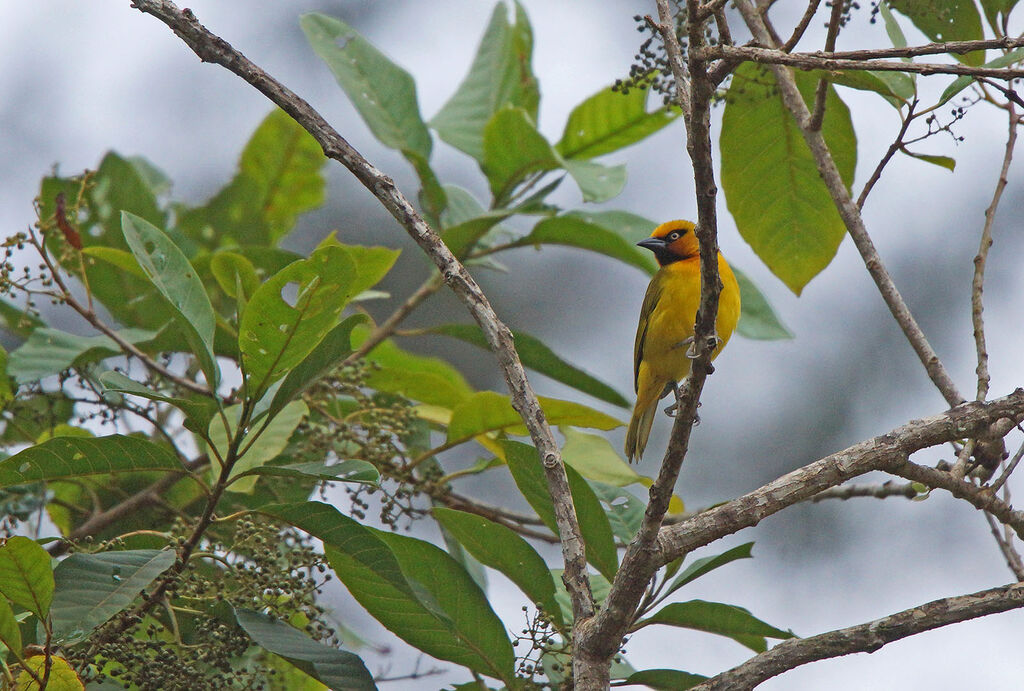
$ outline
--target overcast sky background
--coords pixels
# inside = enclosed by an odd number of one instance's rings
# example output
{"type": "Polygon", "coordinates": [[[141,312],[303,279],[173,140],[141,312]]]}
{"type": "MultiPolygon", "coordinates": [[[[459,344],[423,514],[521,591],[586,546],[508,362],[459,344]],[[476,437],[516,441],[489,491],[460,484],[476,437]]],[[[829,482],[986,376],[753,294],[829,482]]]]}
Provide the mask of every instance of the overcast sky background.
{"type": "MultiPolygon", "coordinates": [[[[54,1],[0,4],[0,221],[7,235],[30,225],[38,180],[56,164],[65,175],[96,166],[106,150],[148,157],[175,180],[175,198],[199,203],[232,176],[239,152],[271,104],[220,67],[203,65],[163,24],[130,8],[128,0],[93,3],[54,1]]],[[[766,270],[736,232],[720,196],[720,241],[727,256],[759,285],[797,338],[769,343],[735,338],[716,365],[678,489],[691,508],[723,501],[836,450],[945,408],[882,302],[851,242],[845,240],[834,263],[797,298],[766,270]]],[[[740,604],[769,622],[804,636],[855,624],[941,597],[972,592],[1011,581],[981,514],[938,491],[925,502],[864,499],[800,506],[701,552],[705,554],[756,539],[755,559],[733,564],[679,592],[681,599],[700,598],[740,604]]],[[[975,391],[968,291],[984,213],[998,173],[1006,127],[999,111],[975,107],[957,128],[964,144],[939,135],[916,148],[957,158],[956,173],[904,157],[895,158],[864,209],[867,226],[902,292],[963,393],[975,391]]],[[[411,195],[415,188],[406,162],[377,144],[302,36],[297,15],[317,9],[344,19],[416,78],[421,111],[429,119],[449,97],[467,69],[494,3],[450,0],[373,2],[197,0],[189,5],[204,23],[317,107],[348,140],[411,195]]],[[[507,255],[509,275],[478,273],[502,319],[541,338],[557,352],[623,391],[631,390],[631,342],[647,277],[623,264],[577,251],[544,248],[507,255]]],[[[770,690],[901,688],[1010,690],[1020,688],[1024,659],[1020,654],[1024,613],[1016,611],[933,632],[867,654],[806,666],[764,684],[770,690]]],[[[535,31],[534,67],[542,90],[540,129],[555,142],[573,105],[626,73],[639,41],[631,15],[653,11],[653,3],[523,0],[535,31]]],[[[1021,339],[1021,170],[1015,164],[996,226],[985,294],[993,397],[1024,383],[1018,357],[1021,339]]],[[[345,170],[331,164],[327,206],[305,217],[288,247],[305,251],[334,228],[345,241],[387,244],[407,250],[388,286],[398,301],[426,275],[426,264],[392,219],[345,170]]],[[[660,220],[695,216],[691,175],[679,122],[642,144],[605,160],[629,165],[626,193],[606,205],[660,220]]],[[[626,650],[636,669],[673,666],[710,675],[747,658],[744,647],[712,636],[661,629],[635,635],[626,650]]],[[[894,110],[875,96],[843,90],[860,140],[856,190],[865,181],[900,124],[894,110]]],[[[465,186],[484,198],[487,185],[471,160],[438,141],[433,162],[443,180],[465,186]]],[[[488,354],[424,340],[420,347],[468,363],[475,386],[503,390],[488,354]]],[[[888,44],[864,7],[840,37],[839,49],[888,44]]],[[[520,593],[493,573],[490,590],[511,629],[521,628],[520,593]]],[[[347,623],[379,642],[393,640],[342,594],[334,594],[347,623]]],[[[420,323],[467,318],[453,297],[434,297],[420,323]]],[[[650,473],[671,425],[658,419],[644,471],[650,473]]],[[[468,678],[456,669],[453,674],[385,688],[432,688],[468,678]]],[[[785,0],[774,15],[778,27],[790,27],[802,4],[785,0]]],[[[541,394],[578,398],[582,395],[534,375],[541,394]]],[[[579,192],[568,182],[557,192],[559,204],[580,208],[579,192]]],[[[951,77],[922,79],[921,92],[939,94],[951,77]]],[[[401,654],[390,663],[393,675],[410,671],[415,656],[401,654]]],[[[821,46],[823,15],[812,23],[809,50],[821,46]]],[[[949,451],[914,458],[932,464],[949,451]]],[[[903,21],[912,43],[923,38],[903,21]]]]}

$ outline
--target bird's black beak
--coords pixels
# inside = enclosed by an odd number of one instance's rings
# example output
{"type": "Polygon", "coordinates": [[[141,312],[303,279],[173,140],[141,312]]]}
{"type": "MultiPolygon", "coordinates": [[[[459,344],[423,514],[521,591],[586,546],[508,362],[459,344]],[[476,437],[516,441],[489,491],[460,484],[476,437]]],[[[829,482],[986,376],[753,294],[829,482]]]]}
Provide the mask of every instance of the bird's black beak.
{"type": "Polygon", "coordinates": [[[639,246],[650,250],[656,254],[658,254],[659,250],[663,250],[666,246],[665,238],[648,237],[635,244],[639,246]]]}

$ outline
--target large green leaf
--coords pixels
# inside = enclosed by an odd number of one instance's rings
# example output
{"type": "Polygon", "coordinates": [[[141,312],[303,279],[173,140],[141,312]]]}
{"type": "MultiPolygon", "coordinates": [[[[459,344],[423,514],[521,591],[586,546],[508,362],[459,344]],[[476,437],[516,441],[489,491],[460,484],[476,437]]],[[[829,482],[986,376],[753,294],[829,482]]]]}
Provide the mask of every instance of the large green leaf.
{"type": "MultiPolygon", "coordinates": [[[[981,19],[974,0],[887,0],[888,5],[911,19],[915,26],[931,40],[937,42],[983,39],[981,19]]],[[[985,62],[985,51],[975,51],[964,55],[952,54],[954,58],[966,64],[978,66],[985,62]]]]}
{"type": "Polygon", "coordinates": [[[431,136],[419,112],[415,82],[409,73],[396,65],[352,28],[340,20],[319,13],[312,13],[301,16],[300,24],[315,52],[327,65],[377,139],[387,146],[402,151],[408,150],[416,153],[424,159],[429,159],[431,148],[431,136]]]}
{"type": "Polygon", "coordinates": [[[675,107],[661,106],[652,111],[646,110],[650,87],[616,91],[608,87],[589,97],[573,109],[566,123],[562,137],[555,147],[558,153],[568,159],[588,159],[622,149],[648,137],[673,121],[681,112],[675,107]]]}
{"type": "MultiPolygon", "coordinates": [[[[623,407],[630,406],[623,396],[606,384],[562,359],[543,343],[531,335],[521,332],[513,332],[517,352],[524,365],[542,374],[601,400],[623,407]]],[[[449,324],[430,328],[430,332],[459,339],[485,349],[490,349],[483,334],[477,325],[467,324],[449,324]]]]}
{"type": "Polygon", "coordinates": [[[712,633],[728,637],[759,653],[767,649],[766,637],[781,639],[793,638],[795,634],[774,627],[756,618],[747,610],[737,606],[700,600],[692,600],[687,602],[673,603],[665,606],[650,617],[639,622],[640,626],[658,623],[712,633]]]}
{"type": "Polygon", "coordinates": [[[330,506],[317,502],[305,502],[297,504],[265,506],[260,512],[284,521],[322,540],[330,563],[353,597],[387,628],[407,642],[432,656],[466,666],[473,670],[511,683],[514,676],[514,654],[503,625],[491,609],[486,597],[465,570],[443,551],[427,542],[365,527],[330,506]]]}
{"type": "MultiPolygon", "coordinates": [[[[771,73],[747,62],[737,70],[730,86],[723,116],[720,144],[722,159],[722,184],[728,207],[741,234],[772,272],[798,295],[808,282],[831,262],[845,233],[845,227],[819,174],[813,157],[782,100],[771,73]]],[[[822,132],[844,181],[851,185],[856,162],[856,140],[848,108],[829,86],[822,132]]],[[[817,79],[808,73],[796,72],[794,76],[805,100],[813,103],[817,79]]]]}
{"type": "Polygon", "coordinates": [[[182,466],[179,460],[167,449],[143,438],[119,435],[111,435],[97,438],[75,437],[56,437],[26,449],[0,462],[0,488],[35,482],[77,478],[90,475],[100,475],[149,470],[181,470],[182,466]]]}
{"type": "Polygon", "coordinates": [[[144,219],[128,212],[122,212],[122,227],[125,239],[140,266],[154,286],[171,304],[175,321],[182,330],[199,362],[211,388],[215,388],[219,382],[219,369],[216,363],[213,348],[216,319],[210,300],[199,277],[189,261],[174,242],[162,231],[144,219]]]}
{"type": "Polygon", "coordinates": [[[659,691],[684,691],[693,687],[708,679],[708,677],[672,669],[652,669],[635,672],[624,680],[629,685],[643,685],[659,691]]]}
{"type": "Polygon", "coordinates": [[[330,372],[352,353],[351,336],[354,328],[368,320],[364,314],[357,314],[349,317],[330,331],[316,347],[305,358],[289,371],[275,392],[267,413],[271,417],[277,414],[286,404],[304,391],[311,385],[330,372]]]}
{"type": "Polygon", "coordinates": [[[548,567],[538,553],[521,537],[511,529],[475,514],[438,507],[432,509],[433,515],[455,538],[465,549],[484,565],[498,570],[511,580],[535,603],[539,603],[558,625],[562,625],[560,609],[555,599],[555,588],[548,567]]]}
{"type": "Polygon", "coordinates": [[[732,266],[733,271],[739,285],[741,296],[741,310],[740,319],[736,328],[738,334],[747,338],[762,340],[776,340],[793,338],[792,334],[781,321],[768,301],[754,283],[740,270],[732,266]]]}
{"type": "Polygon", "coordinates": [[[522,108],[535,122],[539,100],[539,91],[531,68],[532,38],[529,23],[520,5],[516,3],[515,23],[510,23],[508,10],[504,3],[497,3],[469,71],[455,93],[429,123],[444,141],[481,162],[484,158],[484,130],[494,113],[507,106],[522,108]]]}
{"type": "Polygon", "coordinates": [[[235,615],[238,623],[255,643],[267,650],[287,659],[335,691],[371,691],[377,688],[370,673],[361,659],[351,652],[327,646],[310,638],[307,634],[283,622],[263,613],[245,609],[235,609],[235,615]]]}
{"type": "Polygon", "coordinates": [[[487,123],[483,133],[483,153],[482,168],[488,179],[496,207],[504,206],[516,186],[532,173],[550,170],[559,167],[559,162],[551,146],[538,130],[526,110],[516,107],[506,107],[496,112],[487,123]]]}
{"type": "Polygon", "coordinates": [[[321,170],[327,161],[320,146],[307,131],[283,111],[274,110],[262,122],[247,143],[241,155],[237,172],[232,180],[203,206],[183,212],[178,225],[192,238],[216,246],[227,238],[245,246],[274,246],[291,231],[300,215],[323,204],[325,183],[321,170]]]}
{"type": "Polygon", "coordinates": [[[33,540],[22,536],[13,536],[5,540],[0,546],[0,594],[16,605],[35,614],[40,619],[45,618],[49,611],[54,591],[54,579],[51,567],[51,559],[47,552],[33,540]]]}
{"type": "Polygon", "coordinates": [[[249,396],[258,397],[275,381],[283,376],[304,359],[336,324],[340,314],[353,295],[351,288],[359,270],[344,247],[329,245],[315,250],[308,259],[297,261],[284,268],[259,287],[250,299],[242,316],[239,331],[239,345],[249,385],[249,396]],[[297,294],[287,300],[283,292],[289,289],[290,284],[297,285],[297,294]]]}
{"type": "Polygon", "coordinates": [[[72,644],[83,639],[96,628],[127,607],[162,573],[174,564],[176,557],[174,550],[128,550],[93,554],[75,553],[63,560],[53,571],[56,587],[51,608],[51,614],[54,636],[65,644],[72,644]]]}
{"type": "MultiPolygon", "coordinates": [[[[609,520],[594,491],[580,475],[570,466],[566,466],[566,472],[580,527],[586,546],[587,559],[607,580],[612,580],[618,566],[616,548],[609,520]]],[[[518,488],[541,520],[553,533],[558,534],[554,508],[549,492],[545,474],[534,447],[513,441],[502,441],[506,457],[506,461],[518,488]]]]}
{"type": "Polygon", "coordinates": [[[651,260],[650,253],[637,247],[620,233],[603,226],[587,221],[577,215],[564,215],[541,220],[528,235],[515,243],[519,246],[529,246],[547,244],[565,245],[593,251],[621,261],[646,271],[651,270],[651,260]]]}
{"type": "MultiPolygon", "coordinates": [[[[484,433],[500,431],[523,435],[526,431],[520,416],[513,408],[508,396],[490,391],[483,391],[472,395],[453,409],[448,431],[448,443],[455,443],[461,440],[467,440],[484,433]]],[[[542,397],[538,397],[549,424],[556,425],[562,424],[607,430],[623,425],[617,419],[578,403],[542,397]]]]}
{"type": "MultiPolygon", "coordinates": [[[[59,373],[75,364],[97,361],[123,353],[120,347],[113,339],[105,335],[91,336],[80,336],[50,328],[37,328],[31,333],[26,341],[9,355],[8,372],[19,383],[35,382],[47,376],[59,373]]],[[[155,332],[138,329],[126,329],[117,333],[122,338],[134,344],[150,340],[156,336],[155,332]]]]}

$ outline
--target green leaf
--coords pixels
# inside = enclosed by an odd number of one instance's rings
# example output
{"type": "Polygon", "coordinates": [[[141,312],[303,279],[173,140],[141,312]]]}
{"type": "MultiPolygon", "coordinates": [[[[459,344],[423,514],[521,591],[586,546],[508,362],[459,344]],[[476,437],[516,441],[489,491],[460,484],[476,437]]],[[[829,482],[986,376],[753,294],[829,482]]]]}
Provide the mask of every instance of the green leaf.
{"type": "Polygon", "coordinates": [[[1012,11],[1017,3],[1017,0],[980,0],[981,6],[990,25],[994,29],[999,26],[998,15],[1008,16],[1012,11]]]}
{"type": "Polygon", "coordinates": [[[606,201],[620,194],[626,183],[626,172],[625,165],[607,166],[588,160],[566,160],[561,163],[576,182],[582,193],[584,201],[596,203],[606,201]]]}
{"type": "Polygon", "coordinates": [[[570,427],[562,427],[561,431],[566,440],[562,450],[563,460],[588,479],[615,486],[621,487],[642,481],[644,478],[635,471],[631,465],[627,464],[604,437],[581,432],[570,427]]]}
{"type": "Polygon", "coordinates": [[[713,633],[731,638],[758,653],[767,650],[766,637],[781,639],[795,638],[793,633],[778,629],[752,616],[748,610],[737,606],[700,600],[692,600],[687,602],[675,603],[667,605],[650,617],[639,622],[640,626],[659,623],[713,633]]]}
{"type": "Polygon", "coordinates": [[[185,426],[192,431],[203,435],[209,427],[210,421],[219,408],[216,401],[207,397],[188,398],[188,399],[164,395],[147,388],[143,385],[116,371],[108,371],[100,374],[98,378],[99,383],[103,386],[105,391],[109,391],[140,396],[152,400],[164,402],[176,407],[184,413],[186,417],[185,426]]]}
{"type": "Polygon", "coordinates": [[[301,478],[315,478],[319,480],[375,485],[379,484],[380,475],[376,467],[366,461],[354,460],[349,459],[331,465],[324,461],[307,462],[282,465],[263,465],[240,473],[238,477],[254,475],[301,478]]]}
{"type": "Polygon", "coordinates": [[[88,257],[97,258],[122,270],[145,280],[147,279],[146,275],[131,252],[117,248],[102,246],[92,246],[82,248],[82,254],[88,257]]]}
{"type": "MultiPolygon", "coordinates": [[[[956,78],[944,91],[940,97],[937,105],[942,105],[946,103],[959,93],[969,86],[973,81],[972,77],[963,75],[956,78]]],[[[984,67],[995,68],[1006,67],[1021,62],[1024,58],[1024,48],[1019,48],[1010,52],[1000,56],[985,64],[984,67]]]]}
{"type": "Polygon", "coordinates": [[[751,552],[754,542],[747,542],[720,554],[702,558],[694,561],[681,573],[675,579],[666,591],[666,595],[674,592],[683,586],[704,575],[709,572],[733,561],[752,557],[751,552]]]}
{"type": "Polygon", "coordinates": [[[349,252],[344,247],[328,245],[315,250],[308,259],[297,261],[284,268],[259,287],[252,296],[242,316],[239,331],[239,346],[249,384],[248,395],[256,399],[275,381],[283,376],[308,356],[335,325],[340,314],[353,295],[351,288],[359,272],[349,252]],[[289,301],[283,293],[292,284],[297,285],[297,295],[289,301]]]}
{"type": "MultiPolygon", "coordinates": [[[[531,335],[521,332],[513,332],[517,352],[525,366],[553,379],[609,403],[623,407],[629,407],[629,403],[623,396],[606,384],[560,358],[543,343],[531,335]]],[[[479,327],[469,324],[449,324],[430,328],[429,332],[454,338],[467,342],[484,349],[490,349],[479,327]]]]}
{"type": "MultiPolygon", "coordinates": [[[[456,443],[461,440],[467,440],[484,433],[504,430],[512,434],[526,434],[521,417],[513,408],[508,396],[490,391],[483,391],[466,398],[453,409],[448,431],[448,443],[456,443]]],[[[555,399],[538,397],[549,424],[556,425],[562,424],[607,430],[623,425],[619,420],[577,403],[555,399]]]]}
{"type": "Polygon", "coordinates": [[[83,640],[95,629],[126,608],[162,573],[175,563],[176,553],[172,550],[128,550],[94,554],[80,553],[72,554],[57,565],[53,573],[56,585],[51,610],[51,618],[55,637],[66,646],[83,640]]]}
{"type": "MultiPolygon", "coordinates": [[[[887,0],[889,6],[911,19],[915,26],[933,42],[942,42],[983,39],[983,33],[980,16],[977,10],[974,0],[887,0]]],[[[977,66],[985,63],[985,51],[970,52],[964,55],[952,54],[954,58],[965,64],[977,66]]]]}
{"type": "Polygon", "coordinates": [[[636,535],[641,525],[646,508],[646,504],[629,491],[615,486],[598,482],[590,482],[591,486],[597,496],[605,506],[605,511],[614,536],[625,543],[630,542],[636,535]]]}
{"type": "Polygon", "coordinates": [[[327,646],[312,639],[305,633],[264,613],[240,608],[235,610],[236,621],[257,645],[290,661],[335,691],[369,691],[377,688],[370,673],[361,659],[351,652],[327,646]]]}
{"type": "Polygon", "coordinates": [[[642,140],[671,123],[680,113],[679,109],[663,106],[649,112],[646,107],[651,87],[631,89],[627,92],[613,91],[612,87],[608,87],[587,98],[573,109],[566,123],[561,140],[555,146],[557,153],[568,159],[588,159],[622,149],[642,140]]]}
{"type": "Polygon", "coordinates": [[[513,210],[486,211],[468,190],[454,185],[444,185],[449,205],[442,216],[443,230],[441,234],[442,239],[452,252],[460,258],[465,257],[489,231],[513,214],[513,210]]]}
{"type": "Polygon", "coordinates": [[[489,182],[496,206],[501,207],[507,202],[516,186],[532,173],[550,170],[559,167],[559,162],[551,146],[538,130],[526,111],[516,107],[506,107],[495,113],[487,123],[483,133],[483,153],[482,168],[489,182]]]}
{"type": "Polygon", "coordinates": [[[951,172],[955,171],[956,162],[954,158],[940,155],[933,155],[917,153],[905,149],[901,149],[903,153],[909,156],[932,164],[947,169],[951,172]]]}
{"type": "MultiPolygon", "coordinates": [[[[610,523],[594,491],[580,475],[570,466],[565,467],[581,531],[587,547],[586,552],[588,561],[609,580],[613,579],[618,566],[616,549],[610,523]]],[[[501,442],[506,454],[506,461],[518,488],[541,520],[553,533],[558,534],[553,504],[549,493],[545,475],[535,447],[508,440],[501,442]]]]}
{"type": "Polygon", "coordinates": [[[899,72],[860,70],[849,70],[847,71],[816,71],[812,72],[818,77],[827,79],[834,84],[864,91],[871,91],[879,94],[894,107],[898,109],[914,96],[916,90],[914,80],[911,75],[899,72]]]}
{"type": "Polygon", "coordinates": [[[327,65],[377,139],[390,148],[414,152],[424,159],[429,159],[432,144],[430,134],[420,115],[414,79],[405,70],[397,66],[352,28],[340,20],[318,13],[312,13],[301,16],[300,23],[312,48],[327,65]]]}
{"type": "Polygon", "coordinates": [[[55,437],[0,461],[0,487],[8,487],[36,482],[79,478],[90,475],[102,475],[149,470],[183,470],[180,461],[165,448],[143,438],[119,435],[100,437],[55,437]]]}
{"type": "Polygon", "coordinates": [[[0,645],[0,659],[7,659],[6,651],[14,651],[20,654],[22,649],[22,639],[19,627],[19,623],[15,617],[8,601],[4,598],[0,597],[0,645]]]}
{"type": "Polygon", "coordinates": [[[894,47],[899,48],[904,48],[908,45],[904,34],[890,9],[890,3],[886,0],[878,4],[879,11],[883,19],[886,31],[894,47]]]}
{"type": "Polygon", "coordinates": [[[125,239],[140,266],[157,289],[173,307],[175,320],[184,333],[199,362],[210,387],[215,389],[219,381],[219,369],[215,360],[213,347],[216,318],[208,296],[199,277],[189,261],[177,246],[165,233],[142,218],[128,212],[122,212],[122,226],[125,239]]]}
{"type": "MultiPolygon", "coordinates": [[[[819,174],[813,157],[782,100],[771,74],[748,62],[738,68],[731,83],[723,116],[720,144],[722,159],[722,184],[728,207],[741,234],[772,272],[796,294],[831,262],[845,233],[845,227],[819,174]]],[[[846,185],[852,184],[856,160],[856,140],[848,108],[829,86],[822,133],[846,185]]],[[[795,72],[794,76],[805,100],[813,102],[817,79],[808,73],[795,72]]]]}
{"type": "Polygon", "coordinates": [[[733,265],[732,268],[740,288],[741,298],[741,312],[736,332],[745,337],[758,340],[776,340],[793,338],[793,334],[781,321],[770,304],[754,283],[741,271],[733,265]]]}
{"type": "MultiPolygon", "coordinates": [[[[556,599],[561,607],[563,619],[570,622],[573,620],[573,614],[571,600],[566,590],[562,579],[563,569],[552,569],[553,580],[556,585],[556,599]]],[[[601,606],[610,591],[611,584],[605,577],[598,573],[589,573],[588,578],[596,606],[601,606]]]]}
{"type": "Polygon", "coordinates": [[[25,667],[15,679],[14,691],[74,691],[85,691],[85,686],[76,672],[67,659],[58,655],[35,654],[25,658],[25,667]],[[36,680],[46,676],[49,671],[45,686],[41,687],[36,680]]]}
{"type": "Polygon", "coordinates": [[[356,314],[347,318],[340,324],[332,329],[323,339],[305,358],[289,371],[275,393],[267,413],[271,417],[275,416],[285,405],[317,381],[328,374],[353,352],[351,338],[354,329],[368,320],[364,314],[356,314]]]}
{"type": "Polygon", "coordinates": [[[20,308],[14,306],[4,300],[0,300],[0,326],[7,331],[22,338],[26,338],[36,329],[44,326],[46,324],[41,319],[20,308]]]}
{"type": "Polygon", "coordinates": [[[243,298],[252,295],[258,287],[260,282],[255,267],[249,259],[234,251],[221,250],[212,255],[210,262],[210,270],[221,289],[224,293],[233,298],[238,298],[237,287],[241,286],[244,292],[243,298]]]}
{"type": "MultiPolygon", "coordinates": [[[[285,405],[278,414],[271,418],[267,418],[263,425],[254,427],[252,431],[245,435],[239,448],[245,452],[237,461],[232,469],[229,479],[237,478],[245,472],[264,465],[279,456],[287,445],[289,438],[308,413],[308,409],[304,401],[298,400],[285,405]]],[[[209,436],[211,442],[220,452],[220,457],[224,458],[228,451],[229,439],[223,424],[216,420],[210,427],[209,436]]],[[[237,492],[250,492],[255,484],[255,477],[245,479],[241,479],[229,485],[229,490],[237,492]]],[[[241,406],[234,406],[224,411],[232,426],[232,435],[236,434],[236,428],[241,410],[241,406]]]]}
{"type": "Polygon", "coordinates": [[[35,614],[41,621],[49,612],[54,590],[54,581],[49,554],[35,541],[23,536],[12,536],[0,545],[0,594],[16,605],[35,614]]]}
{"type": "Polygon", "coordinates": [[[315,139],[286,113],[275,109],[261,123],[245,146],[240,158],[238,170],[233,179],[202,207],[184,212],[178,224],[190,237],[204,241],[230,239],[241,245],[274,246],[294,228],[298,216],[321,205],[324,199],[325,182],[321,171],[327,160],[315,139]]]}
{"type": "Polygon", "coordinates": [[[385,247],[377,246],[345,245],[339,242],[333,233],[319,244],[318,250],[328,247],[340,247],[346,250],[356,268],[355,275],[349,288],[349,292],[353,295],[359,295],[373,287],[391,270],[401,251],[385,247]]]}
{"type": "Polygon", "coordinates": [[[289,523],[322,540],[330,563],[353,597],[388,629],[413,646],[434,657],[466,666],[475,671],[511,683],[514,676],[514,654],[502,623],[492,611],[485,595],[461,566],[442,550],[424,541],[368,528],[343,515],[332,507],[318,502],[303,502],[298,504],[265,506],[260,512],[289,523]]]}
{"type": "Polygon", "coordinates": [[[659,691],[684,691],[693,687],[708,679],[708,677],[672,669],[652,669],[635,672],[625,679],[626,685],[643,685],[659,691]]]}
{"type": "Polygon", "coordinates": [[[555,599],[555,587],[548,568],[544,561],[528,543],[511,529],[475,514],[435,506],[432,510],[433,515],[455,538],[465,549],[484,565],[500,571],[521,589],[533,603],[539,603],[558,626],[562,626],[561,611],[555,599]]]}
{"type": "MultiPolygon", "coordinates": [[[[630,246],[649,236],[658,223],[632,213],[618,210],[602,211],[574,210],[565,215],[578,218],[586,222],[612,231],[624,238],[630,246]]],[[[646,259],[644,270],[649,274],[653,275],[659,268],[651,253],[645,252],[639,255],[646,259]]]]}
{"type": "Polygon", "coordinates": [[[548,244],[564,245],[593,251],[626,263],[649,272],[652,266],[649,252],[639,249],[621,234],[602,226],[591,223],[576,215],[565,215],[544,219],[537,223],[529,234],[517,242],[517,246],[526,246],[548,244]]]}
{"type": "Polygon", "coordinates": [[[493,115],[506,106],[522,108],[535,122],[540,94],[531,68],[532,40],[528,20],[517,2],[515,23],[510,23],[507,8],[503,3],[497,3],[469,71],[455,93],[430,122],[431,126],[445,142],[480,161],[484,160],[484,130],[493,115]]]}
{"type": "MultiPolygon", "coordinates": [[[[93,362],[122,354],[120,346],[112,339],[105,335],[91,336],[79,336],[49,328],[36,328],[20,347],[9,354],[8,371],[19,384],[34,382],[67,369],[76,363],[93,362]]],[[[138,329],[126,329],[117,333],[122,338],[134,344],[151,340],[156,336],[155,332],[138,329]]]]}

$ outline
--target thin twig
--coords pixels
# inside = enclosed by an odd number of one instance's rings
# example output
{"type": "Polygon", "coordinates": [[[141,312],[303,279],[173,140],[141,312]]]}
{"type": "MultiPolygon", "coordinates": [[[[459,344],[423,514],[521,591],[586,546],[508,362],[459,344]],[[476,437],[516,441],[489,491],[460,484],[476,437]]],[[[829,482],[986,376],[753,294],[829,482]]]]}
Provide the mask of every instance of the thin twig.
{"type": "Polygon", "coordinates": [[[844,485],[827,489],[812,496],[808,501],[815,503],[830,499],[846,500],[856,497],[872,497],[880,499],[891,497],[901,496],[910,499],[916,498],[919,494],[913,483],[897,483],[891,480],[878,485],[844,485]]]}
{"type": "MultiPolygon", "coordinates": [[[[821,51],[793,53],[793,57],[806,57],[826,60],[835,59],[865,61],[895,58],[910,58],[924,55],[963,54],[978,50],[995,49],[1010,50],[1024,46],[1024,37],[942,42],[931,43],[914,46],[827,52],[821,51]]],[[[704,49],[712,60],[726,56],[719,51],[716,45],[704,49]]],[[[763,46],[772,45],[764,42],[763,46]]]]}
{"type": "Polygon", "coordinates": [[[916,116],[915,111],[919,101],[915,98],[910,102],[906,115],[902,116],[901,128],[865,184],[856,202],[857,210],[862,210],[867,198],[874,186],[880,178],[884,169],[892,158],[904,145],[904,138],[916,116]]]}
{"type": "MultiPolygon", "coordinates": [[[[815,97],[815,104],[807,126],[809,130],[820,131],[825,113],[826,100],[830,81],[823,77],[818,80],[815,97]]],[[[830,17],[825,44],[825,52],[830,53],[834,51],[839,31],[843,8],[845,3],[839,0],[834,0],[832,4],[832,11],[830,17]]]]}
{"type": "Polygon", "coordinates": [[[1013,103],[1007,102],[1006,107],[1009,118],[1008,134],[1002,164],[991,202],[985,212],[985,218],[978,251],[974,259],[974,272],[972,281],[971,304],[972,325],[977,357],[977,400],[984,400],[988,394],[990,379],[983,313],[983,294],[986,263],[989,250],[992,244],[992,229],[997,210],[1008,180],[1008,171],[1012,161],[1014,149],[1017,138],[1017,116],[1013,103]]]}
{"type": "Polygon", "coordinates": [[[801,19],[798,23],[790,37],[780,48],[786,52],[791,52],[803,36],[818,8],[820,4],[820,0],[811,0],[808,5],[801,19]]]}
{"type": "Polygon", "coordinates": [[[983,512],[991,532],[1009,568],[1018,582],[1024,582],[1024,563],[1022,563],[1021,558],[1013,546],[1011,541],[1013,538],[1012,534],[1008,536],[1004,530],[1007,527],[999,524],[995,518],[989,512],[983,512]]]}
{"type": "Polygon", "coordinates": [[[307,102],[249,60],[226,41],[205,28],[190,10],[179,10],[170,0],[133,0],[132,6],[161,20],[204,61],[221,65],[257,89],[305,128],[321,146],[327,156],[341,163],[373,194],[434,262],[446,283],[464,304],[480,326],[489,345],[496,355],[508,385],[513,406],[524,421],[541,460],[554,506],[565,567],[563,577],[572,603],[577,627],[594,615],[594,602],[587,575],[585,547],[579,528],[559,448],[515,349],[511,332],[498,317],[475,280],[390,178],[373,166],[355,149],[307,102]]]}
{"type": "MultiPolygon", "coordinates": [[[[858,208],[853,201],[821,132],[807,127],[811,116],[791,74],[787,68],[778,63],[771,66],[783,101],[791,113],[815,159],[820,174],[847,229],[888,307],[924,366],[929,376],[950,406],[956,406],[964,400],[906,304],[885,267],[868,233],[858,208]]],[[[768,45],[771,38],[760,16],[749,0],[738,0],[737,5],[755,39],[768,45]]],[[[794,57],[773,49],[768,52],[781,56],[794,57]]]]}
{"type": "Polygon", "coordinates": [[[343,365],[349,364],[364,357],[381,342],[391,336],[408,315],[426,299],[438,291],[444,284],[439,273],[433,273],[424,283],[383,322],[372,331],[361,345],[343,361],[343,365]]]}
{"type": "Polygon", "coordinates": [[[787,640],[735,667],[693,687],[693,691],[734,691],[738,689],[751,689],[766,680],[807,663],[859,652],[873,653],[889,643],[941,627],[1019,608],[1024,606],[1024,585],[1014,584],[965,595],[940,599],[873,621],[814,636],[787,640]]]}
{"type": "Polygon", "coordinates": [[[1006,465],[1005,469],[997,480],[989,485],[989,489],[995,493],[1005,484],[1009,477],[1014,471],[1024,455],[1024,444],[1022,444],[1006,465]]]}

